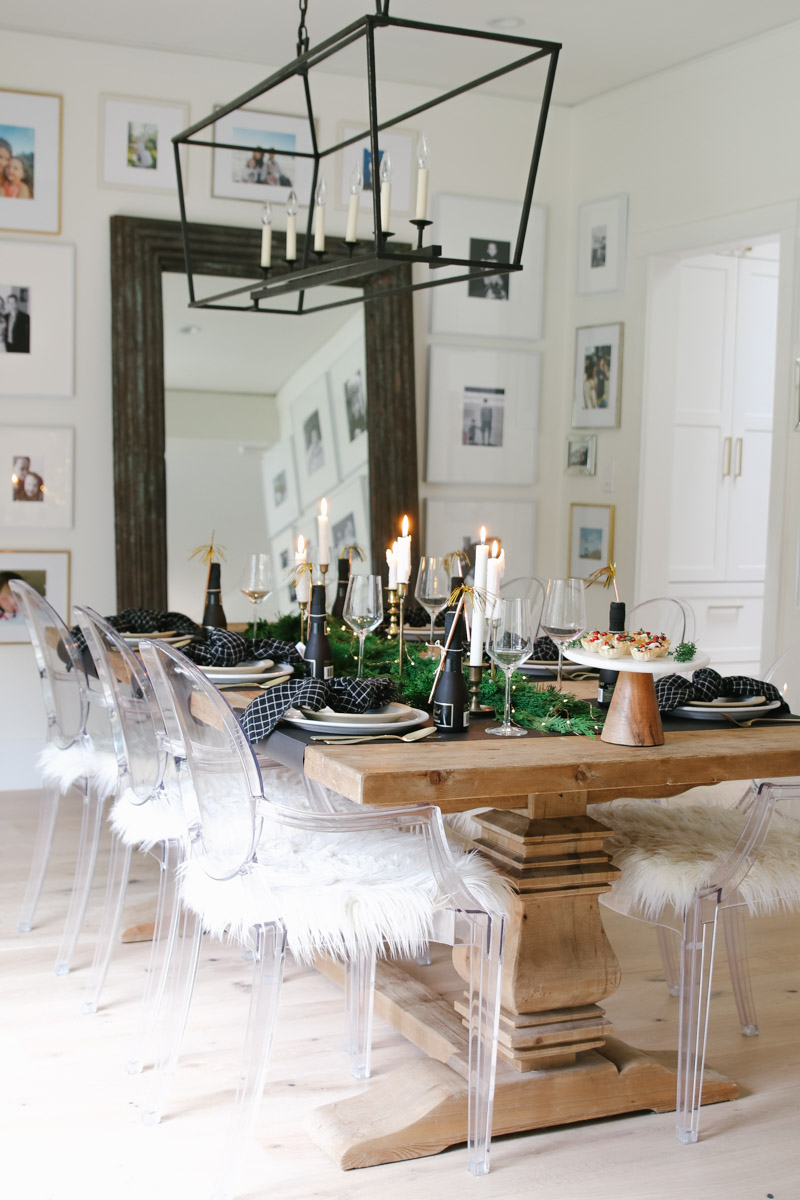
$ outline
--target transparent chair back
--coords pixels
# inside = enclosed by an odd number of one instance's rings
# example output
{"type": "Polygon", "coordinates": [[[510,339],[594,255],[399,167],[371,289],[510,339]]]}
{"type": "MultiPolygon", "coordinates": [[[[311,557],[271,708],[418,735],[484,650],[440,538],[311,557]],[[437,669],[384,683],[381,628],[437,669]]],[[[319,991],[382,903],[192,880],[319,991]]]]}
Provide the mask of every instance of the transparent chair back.
{"type": "Polygon", "coordinates": [[[9,580],[9,586],[26,620],[40,677],[47,722],[47,736],[49,741],[61,749],[69,748],[85,730],[88,714],[87,677],[80,651],[69,629],[53,608],[37,591],[21,580],[9,580]]]}
{"type": "Polygon", "coordinates": [[[694,615],[690,607],[683,601],[669,597],[662,597],[643,602],[630,609],[627,614],[626,623],[628,630],[634,631],[641,628],[658,634],[662,633],[668,637],[673,648],[682,642],[692,639],[694,632],[694,615]]]}
{"type": "Polygon", "coordinates": [[[543,581],[535,577],[516,577],[501,583],[500,594],[503,599],[526,599],[530,601],[533,625],[536,631],[535,636],[539,636],[539,626],[545,598],[546,586],[543,581]]]}
{"type": "Polygon", "coordinates": [[[800,713],[800,642],[797,642],[781,654],[770,667],[764,675],[764,680],[773,684],[778,690],[793,713],[800,713]]]}

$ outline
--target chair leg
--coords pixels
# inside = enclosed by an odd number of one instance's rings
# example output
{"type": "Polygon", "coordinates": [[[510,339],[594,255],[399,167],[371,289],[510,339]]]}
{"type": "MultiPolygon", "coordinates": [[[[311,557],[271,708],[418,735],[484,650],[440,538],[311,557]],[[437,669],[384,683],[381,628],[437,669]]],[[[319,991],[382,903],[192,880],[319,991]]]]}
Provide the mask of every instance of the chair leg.
{"type": "Polygon", "coordinates": [[[189,1012],[196,977],[202,934],[202,921],[195,915],[185,911],[181,936],[177,938],[169,967],[159,1021],[161,1027],[157,1039],[156,1058],[150,1096],[142,1114],[142,1123],[149,1126],[159,1123],[176,1069],[189,1012]]]}
{"type": "Polygon", "coordinates": [[[759,1033],[752,990],[748,956],[746,927],[747,915],[744,906],[739,904],[722,908],[721,919],[734,997],[742,1031],[745,1036],[755,1036],[759,1033]]]}
{"type": "Polygon", "coordinates": [[[502,917],[485,914],[473,921],[473,942],[470,955],[468,1139],[468,1170],[477,1177],[489,1173],[489,1164],[497,1053],[501,974],[504,934],[504,921],[502,917]]]}
{"type": "Polygon", "coordinates": [[[229,1129],[222,1170],[213,1192],[213,1200],[230,1200],[236,1193],[236,1184],[246,1150],[251,1138],[262,1097],[273,1044],[285,956],[286,932],[281,922],[256,928],[256,943],[253,961],[253,984],[234,1113],[229,1129]]]}
{"type": "Polygon", "coordinates": [[[693,1143],[697,1141],[706,1045],[718,906],[714,898],[697,898],[686,912],[681,952],[681,987],[679,1017],[676,1122],[676,1137],[682,1143],[693,1143]]]}
{"type": "Polygon", "coordinates": [[[356,1080],[370,1077],[376,958],[374,953],[364,952],[355,960],[345,964],[345,996],[348,1026],[346,1049],[351,1057],[351,1073],[356,1080]]]}
{"type": "Polygon", "coordinates": [[[184,854],[182,842],[174,840],[161,843],[159,863],[160,867],[157,903],[152,942],[141,1005],[141,1022],[135,1045],[126,1065],[126,1072],[131,1075],[140,1073],[152,1050],[151,1041],[163,996],[171,959],[181,922],[181,910],[177,871],[184,854]]]}
{"type": "Polygon", "coordinates": [[[56,975],[63,975],[69,972],[75,950],[82,926],[93,881],[104,811],[104,799],[99,797],[90,782],[86,787],[83,804],[79,847],[72,891],[64,930],[56,959],[55,970],[56,975]]]}
{"type": "Polygon", "coordinates": [[[680,943],[677,931],[662,925],[657,925],[656,930],[660,954],[666,985],[669,995],[677,997],[680,993],[680,956],[678,950],[680,943]]]}
{"type": "Polygon", "coordinates": [[[42,791],[37,829],[28,881],[18,924],[18,932],[25,933],[31,930],[49,859],[54,833],[60,798],[60,792],[58,786],[52,783],[45,783],[42,791]]]}
{"type": "Polygon", "coordinates": [[[129,878],[132,848],[113,835],[111,847],[104,907],[93,961],[82,1006],[83,1014],[92,1014],[96,1012],[116,942],[129,878]]]}

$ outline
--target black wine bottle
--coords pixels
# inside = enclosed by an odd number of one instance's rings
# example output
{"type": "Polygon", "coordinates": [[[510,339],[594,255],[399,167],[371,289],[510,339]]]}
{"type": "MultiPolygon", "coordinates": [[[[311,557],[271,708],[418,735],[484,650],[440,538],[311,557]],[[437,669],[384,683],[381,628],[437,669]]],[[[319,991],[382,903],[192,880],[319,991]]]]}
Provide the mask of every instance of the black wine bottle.
{"type": "Polygon", "coordinates": [[[202,620],[203,628],[218,628],[227,629],[227,622],[221,600],[221,580],[220,576],[221,568],[219,562],[211,562],[209,566],[205,604],[202,620]]]}
{"type": "Polygon", "coordinates": [[[304,656],[307,667],[307,672],[310,677],[325,680],[333,678],[334,672],[330,642],[327,635],[326,620],[326,592],[323,584],[314,584],[311,589],[310,608],[310,632],[304,656]]]}
{"type": "MultiPolygon", "coordinates": [[[[463,669],[463,659],[466,636],[463,606],[456,619],[456,605],[445,612],[445,629],[443,645],[450,644],[445,656],[444,665],[439,677],[433,699],[432,717],[434,726],[444,731],[453,733],[466,732],[469,726],[469,696],[463,669]]],[[[457,586],[461,580],[455,580],[457,586]]]]}
{"type": "Polygon", "coordinates": [[[341,621],[343,618],[344,607],[350,575],[350,557],[348,553],[346,557],[338,559],[338,579],[336,596],[332,607],[331,614],[332,618],[341,621]]]}
{"type": "MultiPolygon", "coordinates": [[[[617,671],[602,668],[599,672],[597,702],[601,707],[609,707],[618,675],[617,671]]],[[[608,628],[610,632],[623,632],[625,627],[626,612],[624,602],[614,602],[610,603],[609,623],[608,628]]]]}

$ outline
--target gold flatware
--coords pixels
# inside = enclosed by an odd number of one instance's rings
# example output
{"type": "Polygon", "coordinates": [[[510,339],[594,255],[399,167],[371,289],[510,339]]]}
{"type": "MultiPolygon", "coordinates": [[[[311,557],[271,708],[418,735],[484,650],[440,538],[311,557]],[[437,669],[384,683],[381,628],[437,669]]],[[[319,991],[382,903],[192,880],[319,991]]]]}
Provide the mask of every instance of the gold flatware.
{"type": "Polygon", "coordinates": [[[727,713],[723,713],[725,720],[734,725],[740,728],[747,728],[760,721],[779,720],[781,724],[790,723],[800,723],[800,717],[780,717],[775,714],[761,717],[756,717],[743,721],[738,720],[727,713]]]}
{"type": "Polygon", "coordinates": [[[349,745],[380,740],[396,740],[404,742],[411,742],[420,741],[438,732],[435,726],[430,726],[412,731],[404,735],[388,734],[378,734],[359,736],[337,735],[316,735],[311,737],[311,741],[320,741],[327,744],[342,745],[349,745]]]}

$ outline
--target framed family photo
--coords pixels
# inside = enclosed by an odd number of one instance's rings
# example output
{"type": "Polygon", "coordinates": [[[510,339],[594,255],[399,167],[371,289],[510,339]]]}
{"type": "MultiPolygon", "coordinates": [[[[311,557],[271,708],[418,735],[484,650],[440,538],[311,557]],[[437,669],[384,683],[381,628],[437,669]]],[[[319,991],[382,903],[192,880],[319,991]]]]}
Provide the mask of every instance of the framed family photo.
{"type": "Polygon", "coordinates": [[[60,234],[62,99],[60,95],[14,91],[2,89],[0,93],[0,231],[60,234]]]}
{"type": "Polygon", "coordinates": [[[0,354],[0,395],[27,396],[71,396],[73,392],[74,318],[74,246],[10,241],[3,243],[0,259],[0,345],[5,352],[0,354]]]}
{"type": "Polygon", "coordinates": [[[625,286],[628,199],[626,195],[618,195],[609,198],[585,203],[579,207],[578,232],[578,256],[577,289],[580,294],[592,294],[620,290],[625,286]]]}
{"type": "Polygon", "coordinates": [[[612,562],[614,547],[614,521],[615,507],[611,505],[591,505],[572,503],[570,507],[569,548],[569,576],[576,578],[586,579],[597,570],[612,562]]]}
{"type": "MultiPolygon", "coordinates": [[[[189,104],[109,95],[100,97],[101,113],[100,183],[105,186],[146,189],[152,191],[175,191],[177,186],[172,138],[189,124],[189,104]]],[[[184,158],[182,165],[185,180],[186,163],[184,158]]]]}
{"type": "MultiPolygon", "coordinates": [[[[391,194],[391,211],[396,217],[410,218],[415,200],[415,150],[418,134],[414,131],[398,128],[390,128],[379,132],[379,155],[382,163],[385,154],[389,155],[391,194]]],[[[361,211],[372,209],[374,192],[380,186],[380,162],[377,171],[373,166],[370,139],[366,136],[348,146],[336,156],[339,169],[339,179],[337,207],[344,210],[349,207],[351,181],[354,169],[358,167],[361,171],[363,186],[360,199],[361,211]]],[[[337,143],[354,137],[364,130],[363,124],[342,121],[337,127],[337,143]]],[[[366,235],[367,225],[365,220],[362,236],[366,235]]],[[[371,233],[372,227],[371,220],[368,227],[371,233]]]]}
{"type": "Polygon", "coordinates": [[[534,503],[527,501],[500,501],[489,499],[427,499],[425,503],[426,522],[425,537],[425,553],[440,556],[456,551],[466,551],[472,564],[467,574],[469,580],[475,560],[474,547],[480,540],[480,528],[485,525],[487,545],[497,539],[500,549],[505,551],[505,579],[533,575],[534,551],[534,503]]]}
{"type": "Polygon", "coordinates": [[[535,483],[539,393],[540,355],[533,352],[434,346],[430,348],[429,377],[427,482],[495,484],[501,478],[505,484],[535,483]]]}
{"type": "Polygon", "coordinates": [[[313,149],[308,122],[306,118],[246,110],[237,111],[219,119],[214,126],[214,140],[217,144],[213,153],[212,196],[263,202],[285,203],[291,191],[295,191],[299,205],[308,206],[313,175],[313,159],[297,157],[298,153],[311,153],[313,149]]]}
{"type": "Polygon", "coordinates": [[[46,598],[68,625],[70,624],[70,551],[32,550],[0,550],[0,643],[24,643],[29,641],[26,624],[22,616],[17,611],[8,583],[10,579],[21,579],[46,598]]]}
{"type": "Polygon", "coordinates": [[[331,364],[328,371],[341,474],[344,478],[366,463],[368,446],[367,420],[366,369],[363,323],[359,317],[360,331],[346,350],[331,364]]]}
{"type": "Polygon", "coordinates": [[[572,428],[612,428],[619,427],[623,338],[623,323],[609,325],[582,327],[576,331],[576,344],[572,428]]]}
{"type": "Polygon", "coordinates": [[[327,379],[324,374],[292,402],[292,419],[301,508],[306,509],[323,496],[327,496],[339,481],[339,477],[328,391],[327,379]]]}
{"type": "Polygon", "coordinates": [[[72,526],[73,476],[73,432],[72,428],[50,429],[34,427],[2,426],[0,430],[0,445],[4,451],[3,474],[8,481],[0,494],[0,525],[20,527],[58,527],[67,528],[72,526]]]}
{"type": "Polygon", "coordinates": [[[281,440],[262,454],[262,474],[268,530],[270,535],[274,535],[296,520],[300,511],[293,439],[291,436],[281,440]]]}
{"type": "MultiPolygon", "coordinates": [[[[523,270],[510,275],[501,271],[445,287],[434,288],[431,300],[431,332],[488,335],[535,341],[542,337],[546,227],[546,207],[533,204],[530,214],[523,257],[523,270]]],[[[443,250],[448,257],[479,258],[486,261],[510,262],[513,256],[521,206],[507,201],[439,195],[435,203],[436,229],[442,230],[443,250]]],[[[463,274],[463,268],[440,268],[441,274],[463,274]]]]}
{"type": "MultiPolygon", "coordinates": [[[[370,559],[370,535],[369,516],[367,504],[367,475],[358,475],[343,483],[329,496],[329,537],[332,562],[346,546],[358,545],[364,553],[364,561],[368,563],[370,559]]],[[[357,556],[353,556],[354,568],[358,562],[357,556]]]]}
{"type": "Polygon", "coordinates": [[[575,435],[567,438],[565,472],[570,475],[594,475],[596,471],[596,458],[597,436],[591,435],[575,435]]]}
{"type": "Polygon", "coordinates": [[[293,536],[291,527],[270,538],[272,556],[274,591],[273,596],[278,614],[288,613],[296,603],[296,591],[290,580],[295,564],[295,550],[296,540],[293,536]]]}

